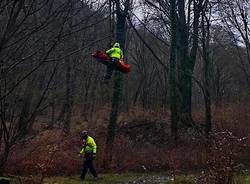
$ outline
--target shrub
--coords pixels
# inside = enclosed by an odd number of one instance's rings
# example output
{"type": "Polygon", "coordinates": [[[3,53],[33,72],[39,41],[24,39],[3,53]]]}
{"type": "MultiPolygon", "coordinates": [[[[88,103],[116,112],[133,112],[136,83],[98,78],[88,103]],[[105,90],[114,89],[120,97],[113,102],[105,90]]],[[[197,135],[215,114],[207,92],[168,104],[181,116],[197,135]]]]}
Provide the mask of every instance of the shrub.
{"type": "Polygon", "coordinates": [[[240,155],[242,151],[246,146],[245,141],[246,143],[246,138],[239,138],[235,136],[229,131],[215,133],[210,136],[207,142],[207,153],[206,168],[201,174],[198,181],[202,184],[234,184],[234,178],[239,174],[242,169],[240,162],[240,155]]]}

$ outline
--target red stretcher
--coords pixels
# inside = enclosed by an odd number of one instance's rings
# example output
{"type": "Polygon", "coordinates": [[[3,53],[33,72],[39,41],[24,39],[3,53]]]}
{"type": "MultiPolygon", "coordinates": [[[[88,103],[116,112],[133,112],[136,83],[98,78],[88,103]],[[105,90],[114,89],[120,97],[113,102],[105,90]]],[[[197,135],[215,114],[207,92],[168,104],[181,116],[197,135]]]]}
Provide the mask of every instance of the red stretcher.
{"type": "MultiPolygon", "coordinates": [[[[93,57],[98,61],[103,64],[108,65],[112,64],[111,62],[111,58],[105,53],[107,52],[101,51],[97,51],[93,53],[92,56],[93,57]]],[[[126,63],[125,63],[123,59],[121,59],[121,61],[120,59],[118,63],[117,61],[116,68],[117,70],[122,72],[125,73],[129,73],[131,70],[131,65],[126,63]]]]}

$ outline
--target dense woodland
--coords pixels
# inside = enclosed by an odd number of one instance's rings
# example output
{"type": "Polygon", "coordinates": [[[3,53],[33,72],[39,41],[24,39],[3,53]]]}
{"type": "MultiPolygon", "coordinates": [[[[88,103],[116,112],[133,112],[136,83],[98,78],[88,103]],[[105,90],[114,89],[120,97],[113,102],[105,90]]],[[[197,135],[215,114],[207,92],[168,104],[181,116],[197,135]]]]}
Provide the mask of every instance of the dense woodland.
{"type": "MultiPolygon", "coordinates": [[[[222,140],[221,145],[230,145],[222,148],[226,158],[235,159],[235,164],[227,163],[234,168],[239,155],[242,162],[247,166],[250,150],[240,154],[241,150],[247,150],[248,144],[250,116],[250,32],[249,18],[250,2],[245,0],[115,0],[0,0],[0,157],[0,166],[1,172],[23,175],[22,168],[27,162],[30,168],[35,167],[29,161],[18,165],[24,153],[17,160],[15,151],[29,153],[37,152],[34,139],[39,147],[44,133],[48,136],[48,145],[65,141],[65,145],[71,146],[67,140],[78,140],[79,131],[83,128],[87,129],[100,141],[100,156],[97,160],[100,169],[112,168],[118,170],[141,169],[128,165],[140,159],[122,161],[119,157],[119,149],[131,153],[131,158],[137,158],[134,149],[135,145],[143,143],[145,158],[138,152],[141,162],[147,167],[150,161],[146,155],[152,153],[150,146],[156,146],[162,159],[169,160],[158,168],[172,170],[207,168],[204,155],[214,154],[219,155],[211,150],[206,152],[208,147],[213,148],[222,140]],[[125,54],[126,61],[133,66],[129,74],[115,72],[109,84],[104,84],[103,79],[106,67],[90,56],[95,50],[108,50],[114,42],[119,42],[125,54]],[[199,161],[188,161],[189,165],[182,166],[187,160],[180,161],[180,154],[188,151],[202,152],[204,158],[199,161]],[[13,159],[17,163],[16,167],[10,164],[13,159]],[[237,145],[235,153],[231,145],[237,145]],[[122,148],[116,148],[121,144],[127,145],[122,148]],[[173,156],[170,162],[168,153],[173,156]],[[199,168],[200,163],[205,164],[199,168]],[[24,151],[23,146],[28,148],[24,151]]],[[[68,170],[64,167],[65,172],[56,172],[49,166],[43,174],[49,175],[78,173],[77,169],[68,170]]],[[[62,159],[69,164],[66,160],[71,157],[70,154],[62,159]]],[[[52,149],[53,153],[65,148],[52,149]]],[[[226,172],[218,171],[221,175],[226,172]]],[[[43,154],[47,154],[45,148],[43,154]]],[[[230,166],[224,164],[225,168],[230,166]]]]}

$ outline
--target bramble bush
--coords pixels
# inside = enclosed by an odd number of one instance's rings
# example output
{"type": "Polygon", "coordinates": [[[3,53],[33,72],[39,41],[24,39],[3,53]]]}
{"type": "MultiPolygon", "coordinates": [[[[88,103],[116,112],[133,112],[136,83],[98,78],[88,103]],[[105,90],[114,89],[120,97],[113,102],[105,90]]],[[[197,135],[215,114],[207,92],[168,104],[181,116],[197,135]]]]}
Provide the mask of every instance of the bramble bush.
{"type": "Polygon", "coordinates": [[[206,167],[202,172],[198,180],[198,183],[203,184],[233,184],[238,175],[242,173],[242,165],[240,161],[242,151],[247,147],[246,142],[246,138],[239,138],[235,136],[229,131],[224,131],[222,132],[214,133],[210,135],[209,139],[207,140],[206,151],[207,155],[206,162],[206,167]]]}

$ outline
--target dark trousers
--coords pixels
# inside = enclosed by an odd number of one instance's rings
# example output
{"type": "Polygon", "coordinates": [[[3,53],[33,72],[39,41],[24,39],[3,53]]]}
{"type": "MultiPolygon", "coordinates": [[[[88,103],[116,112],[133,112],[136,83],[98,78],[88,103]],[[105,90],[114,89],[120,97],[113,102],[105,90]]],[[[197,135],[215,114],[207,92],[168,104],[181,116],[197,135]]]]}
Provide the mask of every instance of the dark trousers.
{"type": "Polygon", "coordinates": [[[111,61],[112,62],[108,65],[107,66],[106,74],[104,78],[108,80],[111,79],[113,71],[114,70],[115,70],[117,63],[119,60],[113,58],[111,61]]]}
{"type": "Polygon", "coordinates": [[[84,180],[86,175],[88,171],[88,169],[95,178],[97,177],[96,169],[95,171],[93,164],[93,158],[91,156],[87,156],[89,157],[86,157],[84,162],[81,175],[81,179],[84,180]]]}

